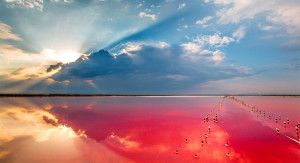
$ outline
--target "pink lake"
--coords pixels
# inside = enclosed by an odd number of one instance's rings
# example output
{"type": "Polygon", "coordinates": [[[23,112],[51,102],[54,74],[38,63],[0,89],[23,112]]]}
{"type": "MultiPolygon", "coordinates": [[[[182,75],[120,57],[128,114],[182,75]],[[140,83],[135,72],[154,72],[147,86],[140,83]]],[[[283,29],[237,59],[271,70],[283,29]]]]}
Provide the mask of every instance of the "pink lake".
{"type": "Polygon", "coordinates": [[[228,162],[283,162],[296,163],[300,162],[300,147],[299,130],[297,134],[297,126],[300,122],[300,97],[229,97],[218,96],[214,97],[78,97],[20,98],[0,98],[0,162],[26,162],[30,163],[39,162],[76,162],[80,163],[99,162],[103,163],[140,162],[228,162]]]}

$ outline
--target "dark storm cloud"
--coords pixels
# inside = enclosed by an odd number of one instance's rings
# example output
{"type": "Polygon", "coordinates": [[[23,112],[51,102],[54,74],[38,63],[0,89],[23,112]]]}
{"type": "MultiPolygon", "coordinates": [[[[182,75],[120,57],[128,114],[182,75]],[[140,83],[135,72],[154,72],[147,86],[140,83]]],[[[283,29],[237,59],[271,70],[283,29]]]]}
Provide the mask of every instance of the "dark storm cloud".
{"type": "Polygon", "coordinates": [[[194,60],[185,56],[185,54],[180,47],[159,47],[144,45],[140,45],[140,49],[129,51],[120,55],[113,56],[108,52],[103,50],[93,53],[86,59],[80,58],[75,62],[62,66],[62,69],[56,74],[51,77],[57,81],[71,80],[68,86],[69,90],[74,90],[84,86],[88,88],[88,84],[78,84],[79,81],[93,80],[94,84],[101,90],[101,93],[134,94],[161,94],[178,93],[183,91],[192,90],[198,85],[204,82],[228,79],[238,77],[243,77],[253,75],[248,73],[244,69],[237,67],[218,64],[208,58],[204,58],[200,60],[194,60]]]}
{"type": "Polygon", "coordinates": [[[46,72],[48,73],[54,70],[56,70],[60,68],[63,64],[64,63],[59,62],[61,63],[54,64],[56,65],[51,65],[47,68],[46,72]]]}
{"type": "Polygon", "coordinates": [[[103,50],[99,50],[101,51],[93,53],[87,58],[89,59],[79,58],[76,62],[63,66],[62,65],[62,70],[57,74],[53,77],[57,80],[68,80],[68,79],[73,77],[82,78],[87,78],[106,75],[112,74],[129,73],[129,71],[132,65],[132,59],[126,54],[122,54],[114,58],[114,56],[103,50]]]}

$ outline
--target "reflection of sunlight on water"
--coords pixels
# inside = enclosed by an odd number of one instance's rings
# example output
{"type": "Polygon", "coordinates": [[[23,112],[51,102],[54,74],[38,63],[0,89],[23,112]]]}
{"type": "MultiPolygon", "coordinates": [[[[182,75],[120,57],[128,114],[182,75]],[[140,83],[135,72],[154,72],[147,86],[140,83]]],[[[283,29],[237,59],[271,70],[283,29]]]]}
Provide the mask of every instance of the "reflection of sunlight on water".
{"type": "Polygon", "coordinates": [[[41,110],[31,109],[15,108],[11,108],[7,109],[1,111],[0,115],[1,129],[0,127],[2,133],[7,133],[4,135],[0,134],[0,139],[10,140],[14,137],[24,135],[30,135],[35,137],[38,142],[44,141],[48,140],[48,137],[52,134],[59,134],[62,136],[67,136],[70,138],[79,137],[81,136],[86,137],[84,130],[79,130],[76,133],[72,128],[65,125],[59,124],[58,119],[53,115],[48,112],[41,110]]]}
{"type": "Polygon", "coordinates": [[[0,151],[0,159],[3,157],[7,156],[10,152],[11,151],[0,151]]]}
{"type": "MultiPolygon", "coordinates": [[[[1,108],[0,113],[0,145],[6,144],[12,142],[16,139],[23,137],[31,137],[37,142],[43,142],[50,141],[51,138],[51,142],[59,142],[65,145],[72,143],[72,138],[81,137],[86,137],[85,132],[86,131],[80,130],[76,132],[70,127],[63,125],[59,125],[57,126],[53,124],[58,124],[58,119],[53,115],[48,112],[42,110],[34,109],[29,109],[21,108],[16,106],[12,107],[12,106],[7,105],[1,108]],[[51,120],[51,124],[48,124],[43,117],[47,117],[47,121],[51,120]],[[53,141],[53,138],[57,138],[57,140],[53,141]],[[63,139],[63,142],[58,141],[63,139]]],[[[6,150],[4,151],[0,151],[0,158],[4,157],[12,151],[6,150]]]]}
{"type": "MultiPolygon", "coordinates": [[[[0,121],[0,162],[35,162],[46,162],[83,162],[174,162],[252,162],[274,158],[281,160],[287,156],[295,156],[289,158],[291,163],[299,157],[299,149],[283,137],[278,136],[256,120],[249,111],[241,108],[230,100],[216,105],[218,98],[164,98],[126,98],[101,98],[97,99],[79,98],[57,98],[45,100],[36,98],[36,102],[21,102],[23,98],[19,98],[19,104],[17,99],[8,105],[0,99],[0,121]],[[269,150],[272,156],[261,156],[264,150],[269,150]],[[218,121],[213,120],[214,115],[218,115],[218,121]],[[209,120],[202,120],[210,113],[209,120]],[[282,155],[277,155],[277,150],[282,155]],[[272,147],[280,147],[274,150],[272,147]],[[209,132],[208,127],[212,128],[209,132]]],[[[267,121],[276,121],[267,119],[267,121]]]]}
{"type": "Polygon", "coordinates": [[[17,136],[30,135],[34,136],[35,137],[37,141],[42,141],[47,140],[47,135],[49,135],[49,131],[52,131],[53,127],[50,126],[43,121],[42,116],[46,116],[50,118],[55,122],[59,121],[52,115],[50,113],[40,110],[31,109],[27,109],[16,107],[9,107],[11,108],[4,107],[7,109],[1,109],[0,118],[1,126],[0,131],[1,129],[1,133],[6,133],[0,135],[0,139],[5,140],[10,140],[17,136]]]}
{"type": "Polygon", "coordinates": [[[57,129],[60,130],[58,131],[64,135],[68,135],[69,138],[82,137],[86,137],[87,139],[87,135],[86,135],[84,130],[79,130],[76,132],[70,127],[68,127],[64,125],[59,125],[58,127],[57,125],[57,129]]]}
{"type": "MultiPolygon", "coordinates": [[[[52,114],[42,109],[40,109],[35,105],[26,100],[20,99],[13,102],[17,104],[16,101],[20,102],[21,105],[8,104],[5,100],[0,99],[0,105],[2,106],[0,109],[0,162],[80,162],[131,162],[112,151],[102,144],[88,138],[84,130],[78,129],[77,131],[65,124],[61,124],[57,118],[52,114]],[[24,102],[29,105],[22,107],[24,102]],[[30,109],[27,108],[31,105],[30,109]],[[82,139],[83,137],[87,139],[82,139]]],[[[65,104],[58,107],[65,108],[65,104]]],[[[45,104],[48,106],[52,108],[51,104],[45,104]]]]}
{"type": "Polygon", "coordinates": [[[57,127],[62,130],[60,132],[64,133],[70,137],[68,138],[78,137],[78,135],[74,132],[72,128],[68,127],[66,127],[65,125],[61,125],[57,127]]]}
{"type": "MultiPolygon", "coordinates": [[[[239,99],[240,98],[228,96],[228,98],[238,103],[241,107],[241,108],[249,111],[251,116],[253,120],[260,122],[263,126],[266,126],[275,131],[276,131],[277,135],[282,135],[295,142],[299,144],[300,144],[300,142],[296,140],[299,136],[298,132],[294,133],[295,131],[293,127],[288,127],[291,126],[295,126],[299,123],[297,123],[297,119],[293,114],[297,115],[298,109],[297,110],[293,110],[291,109],[296,109],[298,107],[290,107],[286,108],[285,102],[280,102],[276,105],[265,105],[265,101],[266,97],[262,98],[257,98],[255,101],[252,101],[252,105],[249,103],[239,99]],[[257,105],[253,105],[254,102],[257,103],[257,102],[264,105],[264,107],[258,107],[257,105]],[[282,109],[276,111],[275,107],[285,108],[284,111],[282,109]],[[285,119],[287,119],[287,123],[286,125],[285,119]],[[260,101],[264,100],[264,102],[260,101]],[[287,115],[290,114],[290,116],[287,115]]],[[[277,102],[283,99],[276,98],[276,102],[277,102]]],[[[291,106],[297,104],[294,102],[295,103],[290,103],[291,106]]],[[[284,99],[287,100],[291,100],[289,99],[284,99]]]]}
{"type": "Polygon", "coordinates": [[[105,139],[104,142],[108,143],[109,145],[115,147],[120,148],[124,150],[132,150],[134,148],[138,148],[139,146],[138,142],[132,141],[131,141],[129,136],[123,137],[118,136],[113,133],[105,139]]]}

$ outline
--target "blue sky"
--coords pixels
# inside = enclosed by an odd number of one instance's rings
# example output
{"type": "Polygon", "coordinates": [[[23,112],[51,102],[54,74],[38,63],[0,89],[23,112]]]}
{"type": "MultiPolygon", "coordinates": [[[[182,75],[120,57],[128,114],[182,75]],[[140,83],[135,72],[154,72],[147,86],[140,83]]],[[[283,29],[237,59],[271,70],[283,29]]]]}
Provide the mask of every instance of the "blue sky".
{"type": "Polygon", "coordinates": [[[268,0],[264,1],[254,0],[241,1],[237,0],[191,0],[187,1],[175,0],[71,0],[0,0],[0,93],[81,93],[118,94],[266,94],[300,94],[300,17],[300,0],[268,0]]]}

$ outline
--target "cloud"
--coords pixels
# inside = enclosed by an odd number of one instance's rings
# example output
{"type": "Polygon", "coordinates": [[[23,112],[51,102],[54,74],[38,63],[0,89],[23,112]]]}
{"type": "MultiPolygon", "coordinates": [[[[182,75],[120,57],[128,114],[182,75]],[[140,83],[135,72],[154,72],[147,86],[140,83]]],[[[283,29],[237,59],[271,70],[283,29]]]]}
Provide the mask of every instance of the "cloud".
{"type": "Polygon", "coordinates": [[[140,12],[139,15],[139,17],[143,18],[144,17],[148,17],[155,21],[157,17],[155,14],[147,14],[144,12],[140,12]]]}
{"type": "MultiPolygon", "coordinates": [[[[181,92],[192,89],[197,85],[204,82],[251,75],[249,73],[238,68],[238,67],[214,64],[224,58],[224,53],[219,50],[211,51],[209,56],[204,56],[209,54],[203,54],[202,58],[196,61],[187,56],[185,48],[170,46],[153,46],[150,44],[146,44],[138,43],[137,48],[132,48],[134,43],[130,44],[126,44],[124,48],[127,53],[113,55],[106,51],[102,50],[90,54],[85,60],[79,59],[75,62],[62,66],[60,71],[51,77],[56,81],[70,80],[68,87],[70,90],[75,87],[91,87],[91,82],[92,85],[105,93],[130,94],[135,94],[139,93],[144,94],[157,94],[181,92]],[[84,82],[81,84],[77,83],[84,82]]],[[[157,45],[164,45],[164,43],[157,43],[157,45]]]]}
{"type": "Polygon", "coordinates": [[[172,75],[167,75],[166,78],[169,78],[175,80],[187,80],[191,79],[187,76],[174,74],[170,74],[172,75]]]}
{"type": "Polygon", "coordinates": [[[222,36],[222,33],[220,32],[216,32],[215,34],[211,35],[201,35],[196,37],[193,41],[196,42],[201,45],[208,45],[214,47],[223,47],[229,45],[229,43],[236,41],[232,38],[227,36],[222,36]]]}
{"type": "Polygon", "coordinates": [[[63,63],[61,62],[58,63],[54,65],[50,65],[47,69],[46,72],[48,73],[58,69],[62,67],[63,63]]]}
{"type": "Polygon", "coordinates": [[[141,49],[141,43],[133,43],[129,42],[125,44],[122,46],[126,46],[126,48],[122,49],[121,54],[124,53],[130,54],[130,51],[137,51],[141,49]]]}
{"type": "Polygon", "coordinates": [[[185,7],[186,5],[186,3],[183,3],[179,4],[179,5],[177,9],[179,10],[185,7]]]}
{"type": "Polygon", "coordinates": [[[138,8],[142,6],[142,4],[138,4],[137,7],[138,8]]]}
{"type": "Polygon", "coordinates": [[[215,62],[217,62],[221,61],[225,58],[225,54],[219,50],[215,50],[215,51],[208,50],[203,47],[205,46],[198,43],[192,42],[187,42],[189,43],[185,43],[181,44],[181,45],[185,51],[186,52],[185,56],[190,59],[194,61],[197,61],[205,59],[208,60],[215,62]]]}
{"type": "Polygon", "coordinates": [[[16,34],[12,33],[11,28],[12,27],[8,25],[4,23],[3,24],[0,20],[0,39],[4,39],[19,40],[17,41],[23,40],[16,34]]]}
{"type": "Polygon", "coordinates": [[[271,31],[279,29],[277,28],[279,27],[268,25],[270,26],[264,26],[260,24],[258,24],[258,27],[263,30],[266,31],[271,31]]]}
{"type": "Polygon", "coordinates": [[[218,5],[223,5],[224,7],[219,10],[216,14],[219,18],[218,23],[223,24],[232,23],[236,23],[243,19],[250,19],[254,18],[254,16],[266,10],[268,10],[274,7],[274,2],[276,1],[271,0],[267,0],[262,3],[258,0],[249,1],[229,0],[210,0],[214,3],[218,5]]]}
{"type": "MultiPolygon", "coordinates": [[[[44,0],[3,0],[7,3],[7,7],[10,8],[32,8],[32,9],[34,8],[40,11],[43,11],[44,5],[44,0]]],[[[58,3],[59,2],[66,3],[70,3],[75,1],[73,0],[50,0],[50,2],[58,3]]]]}
{"type": "Polygon", "coordinates": [[[13,45],[7,44],[0,44],[0,57],[1,55],[1,54],[5,56],[7,55],[19,53],[22,53],[22,50],[14,47],[13,45]]]}
{"type": "Polygon", "coordinates": [[[240,40],[240,39],[244,38],[246,31],[245,32],[245,28],[246,27],[242,26],[238,28],[232,35],[236,40],[238,43],[240,40]]]}
{"type": "Polygon", "coordinates": [[[188,25],[184,25],[183,28],[188,28],[189,26],[188,25]]]}
{"type": "MultiPolygon", "coordinates": [[[[290,63],[289,68],[290,69],[295,70],[299,71],[297,70],[300,70],[300,57],[297,57],[290,60],[291,65],[290,63]]],[[[300,51],[300,48],[298,48],[298,51],[300,51]]]]}
{"type": "Polygon", "coordinates": [[[227,46],[232,42],[238,42],[238,40],[242,38],[243,34],[241,29],[237,30],[238,32],[234,33],[234,38],[226,36],[222,36],[222,32],[216,32],[215,34],[211,35],[200,35],[193,39],[189,42],[185,43],[182,43],[181,46],[186,53],[185,55],[193,60],[199,60],[205,59],[218,63],[223,60],[224,60],[225,56],[225,53],[219,50],[218,48],[227,46]],[[237,40],[234,39],[236,38],[237,40]]]}
{"type": "Polygon", "coordinates": [[[52,2],[63,2],[67,3],[74,2],[74,0],[49,0],[52,2]]]}
{"type": "Polygon", "coordinates": [[[129,55],[124,53],[116,56],[111,55],[107,51],[101,50],[101,51],[93,53],[89,56],[88,55],[88,59],[84,60],[81,58],[76,61],[76,62],[63,66],[59,73],[54,75],[53,79],[61,78],[65,78],[63,74],[67,75],[66,78],[73,77],[87,78],[92,77],[111,74],[118,73],[123,73],[129,71],[131,64],[132,60],[130,59],[129,55]],[[86,68],[88,67],[89,69],[86,68]]]}
{"type": "Polygon", "coordinates": [[[189,43],[185,43],[181,44],[181,45],[185,51],[187,51],[189,53],[200,53],[202,51],[203,47],[203,46],[197,43],[191,42],[187,42],[189,43]]]}
{"type": "Polygon", "coordinates": [[[300,51],[300,45],[299,47],[300,43],[300,39],[295,39],[291,40],[282,44],[280,47],[281,50],[287,52],[296,52],[300,51]]]}
{"type": "Polygon", "coordinates": [[[16,8],[14,7],[23,8],[35,8],[40,11],[43,11],[43,0],[4,0],[7,4],[8,2],[7,7],[10,8],[16,8]]]}
{"type": "Polygon", "coordinates": [[[121,54],[125,53],[129,55],[131,55],[131,52],[138,51],[142,49],[142,46],[151,46],[157,48],[167,48],[171,46],[168,43],[161,41],[157,42],[147,42],[149,43],[141,42],[128,42],[123,44],[119,46],[114,47],[117,49],[121,49],[119,53],[117,54],[121,54]]]}
{"type": "Polygon", "coordinates": [[[51,49],[46,48],[44,49],[40,52],[42,56],[50,60],[53,60],[65,63],[73,62],[74,61],[83,55],[84,54],[81,54],[77,52],[70,50],[62,50],[58,51],[51,49]]]}
{"type": "Polygon", "coordinates": [[[212,53],[213,54],[212,59],[215,61],[221,61],[225,58],[225,54],[219,50],[217,50],[212,53]]]}
{"type": "Polygon", "coordinates": [[[260,14],[264,14],[266,16],[266,20],[276,25],[285,25],[287,32],[291,34],[295,34],[299,35],[300,27],[300,19],[299,15],[300,7],[300,2],[296,0],[287,0],[283,1],[277,0],[267,0],[263,1],[257,0],[246,1],[234,0],[207,0],[204,2],[208,3],[212,2],[215,4],[222,6],[221,9],[216,12],[216,17],[220,18],[216,22],[220,24],[237,23],[245,19],[252,19],[260,14]]]}
{"type": "MultiPolygon", "coordinates": [[[[9,75],[10,78],[19,79],[24,79],[40,77],[45,77],[51,75],[57,71],[62,65],[62,63],[67,63],[70,61],[75,61],[82,54],[65,51],[61,51],[57,52],[51,49],[43,49],[42,51],[35,53],[29,53],[24,51],[9,44],[0,44],[0,56],[1,60],[4,64],[1,65],[2,71],[0,71],[1,74],[9,75]]],[[[84,59],[84,55],[80,57],[84,59]]]]}
{"type": "Polygon", "coordinates": [[[20,75],[25,69],[26,71],[26,67],[21,67],[23,68],[20,68],[12,72],[11,75],[20,75]]]}
{"type": "Polygon", "coordinates": [[[214,18],[211,16],[206,16],[208,17],[204,17],[202,20],[198,20],[197,19],[196,24],[201,25],[206,23],[212,19],[214,18]]]}

